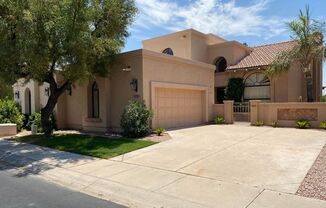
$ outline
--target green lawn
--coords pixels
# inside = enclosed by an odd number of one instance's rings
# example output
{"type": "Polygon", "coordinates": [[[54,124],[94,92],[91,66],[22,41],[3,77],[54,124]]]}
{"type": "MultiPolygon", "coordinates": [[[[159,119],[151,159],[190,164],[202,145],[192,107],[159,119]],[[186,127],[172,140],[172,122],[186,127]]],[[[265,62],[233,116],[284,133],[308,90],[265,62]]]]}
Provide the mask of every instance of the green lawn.
{"type": "Polygon", "coordinates": [[[66,135],[54,135],[54,138],[48,139],[45,138],[41,135],[33,135],[17,138],[17,141],[22,142],[34,144],[59,150],[82,154],[106,159],[113,157],[136,150],[142,148],[155,144],[156,142],[141,140],[137,139],[119,138],[111,138],[95,136],[72,134],[68,134],[66,135]]]}

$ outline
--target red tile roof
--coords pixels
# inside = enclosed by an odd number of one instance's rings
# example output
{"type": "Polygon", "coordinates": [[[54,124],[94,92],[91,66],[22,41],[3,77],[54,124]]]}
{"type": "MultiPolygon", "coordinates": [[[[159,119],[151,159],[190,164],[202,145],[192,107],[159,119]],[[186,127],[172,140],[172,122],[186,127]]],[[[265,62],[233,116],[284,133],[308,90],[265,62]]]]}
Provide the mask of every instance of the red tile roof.
{"type": "Polygon", "coordinates": [[[227,70],[231,70],[244,69],[259,67],[266,66],[270,65],[277,56],[279,54],[284,51],[292,49],[295,46],[296,42],[294,41],[286,41],[288,42],[283,42],[265,45],[254,47],[252,48],[253,50],[249,55],[245,57],[236,64],[228,67],[227,70]]]}

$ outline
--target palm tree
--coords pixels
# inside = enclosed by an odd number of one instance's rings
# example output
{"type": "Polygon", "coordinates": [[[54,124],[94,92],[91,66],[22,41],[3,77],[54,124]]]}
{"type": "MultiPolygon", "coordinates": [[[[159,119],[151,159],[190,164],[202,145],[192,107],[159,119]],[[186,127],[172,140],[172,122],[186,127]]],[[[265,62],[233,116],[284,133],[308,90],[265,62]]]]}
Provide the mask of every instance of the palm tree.
{"type": "Polygon", "coordinates": [[[291,22],[287,24],[293,35],[290,37],[296,41],[296,45],[290,50],[280,53],[270,66],[266,69],[266,74],[270,76],[279,75],[283,72],[290,70],[291,63],[295,62],[299,63],[300,70],[302,70],[306,81],[307,98],[308,102],[313,102],[313,88],[312,65],[314,61],[319,61],[324,60],[325,57],[326,47],[324,43],[323,29],[325,24],[312,19],[311,20],[311,16],[309,6],[307,6],[304,13],[301,9],[298,19],[291,22]]]}

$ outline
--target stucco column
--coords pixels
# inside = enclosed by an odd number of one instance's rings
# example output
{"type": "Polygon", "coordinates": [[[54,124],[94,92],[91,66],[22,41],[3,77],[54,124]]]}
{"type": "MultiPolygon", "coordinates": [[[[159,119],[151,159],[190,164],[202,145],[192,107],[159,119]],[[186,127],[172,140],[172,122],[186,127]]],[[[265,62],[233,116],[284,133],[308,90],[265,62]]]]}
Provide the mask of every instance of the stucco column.
{"type": "Polygon", "coordinates": [[[233,118],[233,107],[234,101],[232,100],[224,100],[224,115],[225,123],[229,124],[233,124],[234,119],[233,118]]]}
{"type": "Polygon", "coordinates": [[[250,121],[253,126],[259,118],[259,103],[262,101],[258,100],[251,100],[250,103],[250,121]]]}

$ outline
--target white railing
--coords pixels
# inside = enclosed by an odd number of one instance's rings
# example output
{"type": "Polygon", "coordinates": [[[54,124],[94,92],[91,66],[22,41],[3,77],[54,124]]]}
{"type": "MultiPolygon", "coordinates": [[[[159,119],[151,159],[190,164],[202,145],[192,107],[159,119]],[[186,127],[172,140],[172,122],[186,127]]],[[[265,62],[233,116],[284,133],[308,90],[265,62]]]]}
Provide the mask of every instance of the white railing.
{"type": "Polygon", "coordinates": [[[234,102],[233,108],[233,112],[236,113],[249,113],[250,111],[250,106],[249,102],[234,102]]]}

